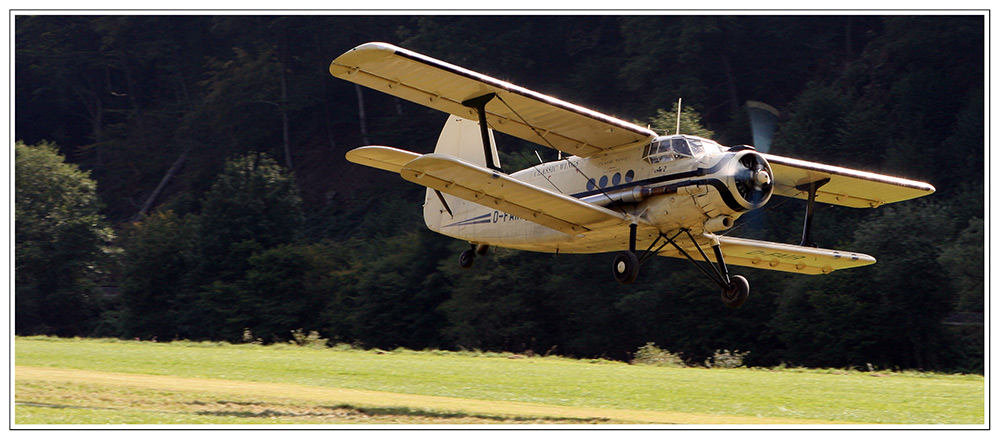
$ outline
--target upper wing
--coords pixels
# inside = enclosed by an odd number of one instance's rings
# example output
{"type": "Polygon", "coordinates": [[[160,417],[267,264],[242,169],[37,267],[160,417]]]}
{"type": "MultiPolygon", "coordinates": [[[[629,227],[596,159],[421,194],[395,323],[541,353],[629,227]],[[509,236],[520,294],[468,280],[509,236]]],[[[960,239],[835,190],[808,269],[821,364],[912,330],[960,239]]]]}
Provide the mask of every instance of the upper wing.
{"type": "Polygon", "coordinates": [[[623,214],[519,181],[481,166],[475,165],[449,155],[435,154],[418,155],[404,150],[379,146],[367,146],[352,150],[347,156],[350,161],[386,170],[399,172],[404,179],[478,204],[497,209],[562,232],[575,235],[600,227],[622,223],[626,220],[623,214]]]}
{"type": "Polygon", "coordinates": [[[333,76],[454,115],[471,119],[477,119],[475,111],[461,102],[492,93],[498,96],[486,105],[487,123],[495,130],[568,153],[584,157],[619,147],[650,142],[657,135],[652,130],[630,123],[435,59],[385,43],[368,43],[356,47],[333,60],[329,70],[333,76]]]}
{"type": "Polygon", "coordinates": [[[808,193],[804,188],[810,183],[830,179],[817,190],[816,201],[824,203],[860,208],[877,207],[887,203],[897,202],[931,194],[935,191],[934,187],[927,183],[800,160],[767,154],[762,154],[770,165],[774,175],[775,195],[807,199],[808,193]]]}

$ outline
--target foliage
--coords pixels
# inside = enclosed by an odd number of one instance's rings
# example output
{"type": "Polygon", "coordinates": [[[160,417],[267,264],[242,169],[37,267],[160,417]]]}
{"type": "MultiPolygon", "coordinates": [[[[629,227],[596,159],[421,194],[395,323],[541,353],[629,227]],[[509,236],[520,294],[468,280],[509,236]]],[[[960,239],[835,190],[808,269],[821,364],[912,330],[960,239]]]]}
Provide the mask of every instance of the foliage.
{"type": "Polygon", "coordinates": [[[321,338],[319,332],[313,330],[306,334],[301,328],[296,330],[291,331],[294,343],[299,346],[318,348],[326,348],[328,340],[324,338],[321,338]]]}
{"type": "MultiPolygon", "coordinates": [[[[692,107],[685,107],[680,113],[680,134],[687,134],[712,139],[714,135],[714,132],[703,127],[700,121],[700,116],[692,107]]],[[[655,117],[649,120],[649,124],[651,128],[659,133],[668,134],[677,134],[678,106],[679,103],[675,103],[673,107],[669,112],[662,109],[658,109],[655,117]]]]}
{"type": "Polygon", "coordinates": [[[433,270],[443,256],[446,241],[425,229],[403,235],[377,239],[360,255],[341,289],[341,301],[331,302],[331,326],[341,325],[340,337],[349,341],[362,341],[365,346],[390,349],[402,346],[414,348],[441,347],[445,345],[439,334],[446,321],[437,309],[447,297],[442,276],[433,270]]]}
{"type": "Polygon", "coordinates": [[[176,325],[185,307],[182,290],[186,287],[187,275],[194,266],[193,251],[196,239],[191,219],[183,218],[171,211],[154,213],[140,222],[130,225],[125,231],[123,242],[124,251],[121,286],[122,310],[123,314],[120,324],[122,334],[147,339],[154,337],[167,338],[180,332],[176,325]]]}
{"type": "Polygon", "coordinates": [[[749,352],[741,352],[738,350],[731,351],[727,349],[722,350],[716,350],[711,357],[705,360],[705,366],[709,368],[738,368],[744,366],[744,358],[751,353],[749,352]]]}
{"type": "Polygon", "coordinates": [[[104,222],[99,212],[101,204],[96,194],[96,182],[76,165],[65,162],[55,145],[45,143],[29,146],[17,141],[15,145],[15,194],[14,207],[15,241],[15,331],[22,334],[47,333],[67,336],[87,332],[103,307],[96,283],[102,275],[100,269],[113,251],[109,245],[115,234],[104,222]]]}
{"type": "Polygon", "coordinates": [[[282,245],[253,254],[247,261],[248,268],[242,277],[232,282],[217,280],[204,290],[202,300],[213,303],[220,320],[216,325],[223,338],[235,341],[244,329],[248,329],[265,342],[280,342],[294,339],[295,329],[308,328],[320,328],[324,326],[323,311],[328,301],[327,293],[337,287],[334,273],[337,268],[337,257],[330,248],[318,245],[282,245]]]}
{"type": "Polygon", "coordinates": [[[969,222],[967,227],[963,229],[952,243],[943,246],[937,262],[949,273],[951,285],[956,293],[957,306],[958,310],[973,312],[983,312],[985,296],[985,270],[982,266],[986,262],[978,263],[985,252],[985,224],[982,218],[972,218],[969,222]]]}
{"type": "Polygon", "coordinates": [[[679,355],[662,349],[656,346],[655,343],[649,342],[637,350],[631,362],[633,364],[641,364],[658,366],[677,367],[683,367],[685,364],[679,355]]]}

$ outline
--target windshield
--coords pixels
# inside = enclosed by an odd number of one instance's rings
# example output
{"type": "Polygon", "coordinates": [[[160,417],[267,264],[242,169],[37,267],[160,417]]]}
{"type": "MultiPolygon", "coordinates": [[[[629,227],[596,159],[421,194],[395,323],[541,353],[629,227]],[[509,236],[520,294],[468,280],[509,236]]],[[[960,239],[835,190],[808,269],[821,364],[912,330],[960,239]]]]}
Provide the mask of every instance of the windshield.
{"type": "Polygon", "coordinates": [[[699,138],[694,139],[689,139],[689,144],[691,144],[693,149],[695,148],[694,145],[697,144],[698,151],[694,152],[696,156],[703,152],[716,153],[721,152],[722,148],[719,144],[714,141],[707,139],[699,138]]]}
{"type": "Polygon", "coordinates": [[[659,138],[645,148],[643,159],[651,164],[672,161],[695,156],[700,156],[705,150],[702,139],[690,138],[682,136],[673,136],[671,137],[659,138]]]}

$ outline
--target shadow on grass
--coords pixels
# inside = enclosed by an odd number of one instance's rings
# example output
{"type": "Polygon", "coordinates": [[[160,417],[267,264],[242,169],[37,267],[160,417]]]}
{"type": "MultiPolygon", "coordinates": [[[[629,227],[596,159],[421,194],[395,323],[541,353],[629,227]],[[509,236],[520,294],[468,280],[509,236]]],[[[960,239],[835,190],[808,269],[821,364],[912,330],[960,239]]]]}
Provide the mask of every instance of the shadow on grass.
{"type": "MultiPolygon", "coordinates": [[[[436,411],[417,409],[405,407],[371,407],[344,404],[333,406],[319,406],[310,411],[286,411],[270,409],[252,410],[206,410],[194,412],[198,415],[248,418],[303,417],[359,417],[388,418],[399,417],[438,420],[442,423],[446,423],[450,420],[463,419],[481,420],[485,422],[508,423],[558,423],[581,424],[609,423],[611,419],[603,418],[538,417],[509,416],[482,414],[473,414],[460,411],[436,411]]],[[[247,406],[267,406],[261,402],[247,402],[219,401],[215,403],[224,405],[247,406]]],[[[205,405],[205,403],[196,401],[191,403],[198,405],[205,405]]]]}

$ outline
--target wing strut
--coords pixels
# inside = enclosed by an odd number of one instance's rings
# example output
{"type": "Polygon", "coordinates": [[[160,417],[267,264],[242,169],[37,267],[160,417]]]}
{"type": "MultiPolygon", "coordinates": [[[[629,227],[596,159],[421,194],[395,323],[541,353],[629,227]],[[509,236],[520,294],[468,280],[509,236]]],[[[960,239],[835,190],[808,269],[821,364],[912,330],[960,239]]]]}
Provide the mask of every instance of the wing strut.
{"type": "Polygon", "coordinates": [[[462,102],[462,105],[475,109],[478,115],[480,127],[487,167],[496,171],[502,172],[501,168],[494,159],[488,130],[485,107],[487,103],[497,96],[495,92],[473,98],[462,102]]]}
{"type": "Polygon", "coordinates": [[[804,220],[802,238],[800,246],[813,247],[818,246],[810,240],[811,227],[815,201],[817,190],[831,180],[829,177],[821,180],[800,185],[795,187],[798,191],[808,191],[808,197],[805,218],[804,220]]]}

